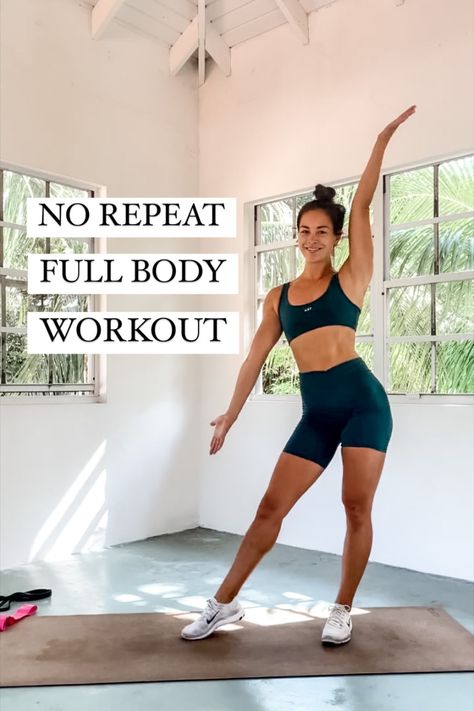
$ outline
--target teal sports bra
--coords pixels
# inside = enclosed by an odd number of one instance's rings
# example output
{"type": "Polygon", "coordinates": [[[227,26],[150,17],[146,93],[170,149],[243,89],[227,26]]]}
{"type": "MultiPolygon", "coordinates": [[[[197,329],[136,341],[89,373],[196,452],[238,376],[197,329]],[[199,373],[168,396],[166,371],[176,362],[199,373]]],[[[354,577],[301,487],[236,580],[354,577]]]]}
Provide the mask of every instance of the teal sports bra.
{"type": "Polygon", "coordinates": [[[296,337],[311,330],[325,326],[334,325],[348,326],[356,331],[361,309],[348,298],[340,286],[338,272],[332,276],[327,290],[318,298],[310,302],[299,305],[293,305],[289,303],[287,294],[290,282],[284,283],[280,295],[278,310],[281,325],[287,339],[288,343],[296,337]]]}

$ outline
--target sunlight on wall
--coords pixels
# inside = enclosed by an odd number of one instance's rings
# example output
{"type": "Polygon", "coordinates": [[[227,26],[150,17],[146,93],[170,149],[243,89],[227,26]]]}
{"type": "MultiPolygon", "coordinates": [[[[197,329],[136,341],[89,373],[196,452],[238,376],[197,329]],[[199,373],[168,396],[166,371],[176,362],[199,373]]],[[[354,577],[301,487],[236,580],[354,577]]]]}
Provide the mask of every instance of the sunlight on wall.
{"type": "MultiPolygon", "coordinates": [[[[106,470],[104,468],[98,475],[96,471],[105,454],[106,448],[105,438],[90,458],[74,482],[69,488],[41,528],[33,542],[29,555],[29,561],[39,558],[46,560],[55,560],[66,557],[76,550],[98,513],[104,507],[105,501],[106,470]],[[92,477],[96,475],[96,480],[91,484],[92,477]],[[86,487],[90,489],[84,493],[86,487]]],[[[104,518],[102,514],[100,522],[101,525],[104,518]]]]}

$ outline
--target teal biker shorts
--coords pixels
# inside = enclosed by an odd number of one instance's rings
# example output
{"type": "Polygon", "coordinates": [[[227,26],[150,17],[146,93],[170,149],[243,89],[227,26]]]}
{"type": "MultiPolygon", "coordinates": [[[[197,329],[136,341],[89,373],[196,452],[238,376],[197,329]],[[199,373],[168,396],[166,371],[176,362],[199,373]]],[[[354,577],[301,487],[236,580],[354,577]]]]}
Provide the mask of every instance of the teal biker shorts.
{"type": "Polygon", "coordinates": [[[328,465],[333,457],[338,446],[367,447],[386,452],[392,434],[393,422],[389,401],[384,387],[368,367],[362,358],[356,357],[325,370],[299,372],[300,389],[302,401],[302,417],[290,437],[283,450],[312,461],[324,467],[328,465]]]}

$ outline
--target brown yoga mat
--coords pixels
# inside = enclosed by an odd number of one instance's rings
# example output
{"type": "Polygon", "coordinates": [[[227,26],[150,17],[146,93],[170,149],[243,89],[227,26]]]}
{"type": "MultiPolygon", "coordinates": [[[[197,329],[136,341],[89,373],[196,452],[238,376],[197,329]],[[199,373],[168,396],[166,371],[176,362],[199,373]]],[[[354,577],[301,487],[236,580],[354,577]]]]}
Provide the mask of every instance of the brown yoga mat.
{"type": "Polygon", "coordinates": [[[56,685],[278,677],[429,672],[474,671],[474,636],[440,607],[381,607],[352,609],[353,630],[350,642],[339,646],[325,646],[320,640],[325,615],[321,615],[317,607],[307,610],[278,607],[270,609],[255,605],[246,608],[246,616],[240,621],[220,628],[204,640],[188,641],[180,638],[180,630],[198,616],[200,612],[177,612],[75,615],[61,616],[39,615],[28,617],[0,634],[0,686],[56,685]]]}

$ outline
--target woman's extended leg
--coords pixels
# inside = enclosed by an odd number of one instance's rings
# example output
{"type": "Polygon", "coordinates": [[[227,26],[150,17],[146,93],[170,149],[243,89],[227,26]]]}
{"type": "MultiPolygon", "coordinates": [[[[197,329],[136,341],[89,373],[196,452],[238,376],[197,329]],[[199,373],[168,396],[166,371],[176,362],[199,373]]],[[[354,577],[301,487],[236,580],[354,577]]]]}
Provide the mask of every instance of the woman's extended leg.
{"type": "Polygon", "coordinates": [[[342,560],[342,574],[340,586],[335,602],[352,606],[354,596],[367,565],[372,545],[372,532],[371,511],[376,489],[383,469],[386,453],[371,448],[343,446],[341,451],[343,462],[343,475],[342,498],[346,513],[347,528],[344,545],[342,560]]]}
{"type": "Polygon", "coordinates": [[[277,539],[284,518],[298,500],[318,478],[324,470],[324,467],[309,460],[286,452],[282,452],[277,462],[268,487],[260,503],[253,522],[247,532],[241,544],[231,568],[216,594],[215,598],[218,602],[227,603],[233,600],[248,577],[261,559],[273,546],[277,539]]]}

